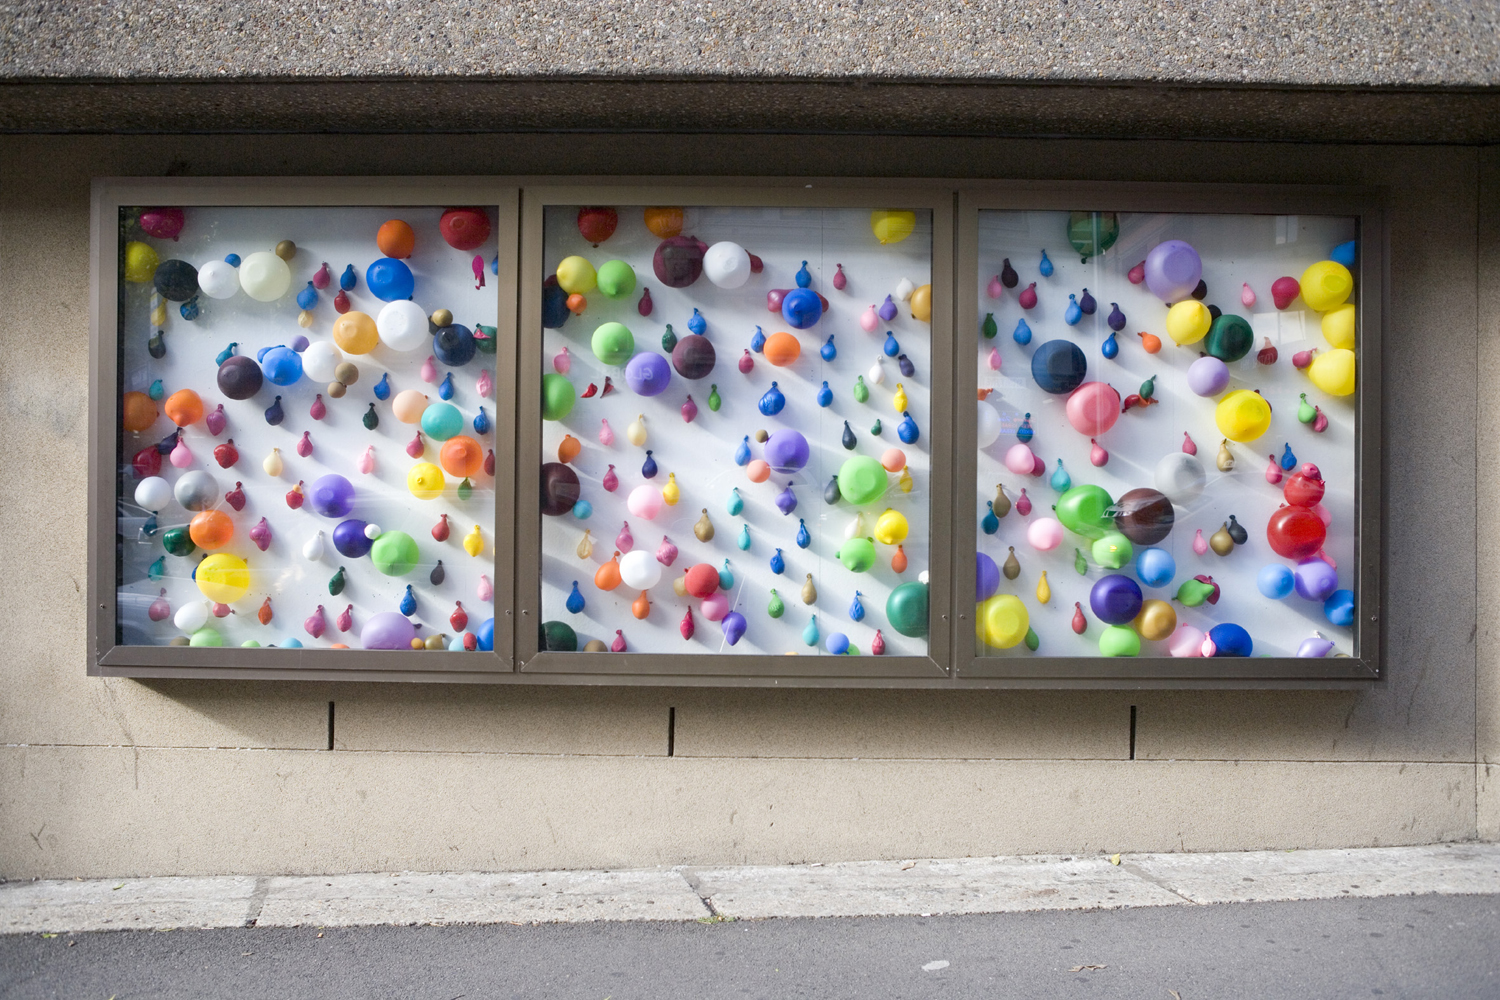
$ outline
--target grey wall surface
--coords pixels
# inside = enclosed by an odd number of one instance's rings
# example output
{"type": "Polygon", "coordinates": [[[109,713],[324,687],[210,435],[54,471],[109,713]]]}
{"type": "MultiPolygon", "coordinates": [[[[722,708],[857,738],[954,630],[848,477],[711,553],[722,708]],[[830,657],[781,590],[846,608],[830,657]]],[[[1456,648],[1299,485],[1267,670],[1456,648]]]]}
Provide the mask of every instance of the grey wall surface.
{"type": "Polygon", "coordinates": [[[1356,846],[1500,837],[1500,670],[1492,621],[1500,588],[1490,535],[1500,434],[1500,239],[1500,160],[1492,148],[993,140],[900,136],[188,136],[10,137],[0,143],[0,469],[0,518],[10,537],[0,548],[0,686],[0,876],[590,867],[1060,852],[1356,846]],[[451,173],[456,165],[499,174],[726,174],[957,176],[1382,185],[1388,189],[1390,296],[1386,330],[1387,684],[1341,692],[907,692],[439,687],[240,682],[140,682],[84,676],[88,199],[93,175],[451,173]],[[1138,708],[1137,759],[1128,760],[1130,706],[1138,708]],[[329,700],[337,702],[336,750],[326,748],[329,700]],[[675,756],[667,757],[667,709],[676,709],[675,756]]]}

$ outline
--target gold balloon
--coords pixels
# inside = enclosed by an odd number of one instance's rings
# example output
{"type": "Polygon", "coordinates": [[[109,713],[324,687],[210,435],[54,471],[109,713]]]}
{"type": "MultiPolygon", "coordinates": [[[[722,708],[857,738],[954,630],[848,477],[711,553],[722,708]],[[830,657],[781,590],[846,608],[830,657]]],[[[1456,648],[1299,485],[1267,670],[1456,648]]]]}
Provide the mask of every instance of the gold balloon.
{"type": "Polygon", "coordinates": [[[931,297],[932,293],[931,284],[923,284],[914,290],[910,298],[910,306],[913,317],[920,321],[929,322],[931,318],[932,306],[931,297]]]}
{"type": "Polygon", "coordinates": [[[1220,529],[1214,532],[1209,541],[1211,549],[1219,556],[1226,556],[1234,550],[1234,542],[1227,530],[1227,522],[1224,522],[1220,529]]]}
{"type": "Polygon", "coordinates": [[[700,518],[695,524],[693,530],[695,535],[699,541],[705,543],[713,539],[715,532],[714,528],[708,516],[706,508],[702,508],[700,518]]]}
{"type": "Polygon", "coordinates": [[[447,309],[438,309],[432,313],[429,319],[430,323],[435,326],[440,327],[451,325],[453,321],[453,317],[451,311],[447,309]]]}
{"type": "Polygon", "coordinates": [[[1009,547],[1009,553],[1003,565],[1002,570],[1006,578],[1010,580],[1014,580],[1019,576],[1021,569],[1019,562],[1014,551],[1014,547],[1009,547]]]}
{"type": "Polygon", "coordinates": [[[1177,617],[1171,605],[1165,601],[1157,599],[1149,599],[1143,602],[1141,610],[1132,624],[1142,637],[1149,640],[1162,640],[1168,638],[1177,628],[1177,617]]]}
{"type": "Polygon", "coordinates": [[[806,581],[801,589],[801,598],[806,605],[814,605],[817,599],[817,591],[814,585],[812,576],[810,573],[806,575],[806,581]]]}

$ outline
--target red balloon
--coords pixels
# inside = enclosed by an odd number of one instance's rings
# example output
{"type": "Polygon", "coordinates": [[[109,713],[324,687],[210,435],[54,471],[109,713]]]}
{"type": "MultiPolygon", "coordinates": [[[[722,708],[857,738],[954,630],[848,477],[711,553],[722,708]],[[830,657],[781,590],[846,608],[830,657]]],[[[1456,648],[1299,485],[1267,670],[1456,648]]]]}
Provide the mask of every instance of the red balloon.
{"type": "Polygon", "coordinates": [[[1309,508],[1296,506],[1281,507],[1271,515],[1267,525],[1267,539],[1274,552],[1286,558],[1299,561],[1311,558],[1321,550],[1326,538],[1326,527],[1321,519],[1309,508]]]}
{"type": "Polygon", "coordinates": [[[471,251],[476,249],[488,240],[491,230],[491,225],[485,210],[477,208],[451,208],[444,212],[440,220],[440,231],[445,241],[454,248],[461,251],[471,251]]]}
{"type": "Polygon", "coordinates": [[[712,566],[708,564],[697,564],[687,570],[685,584],[688,593],[694,597],[702,599],[713,595],[719,589],[719,578],[718,571],[712,566]]]}
{"type": "Polygon", "coordinates": [[[618,215],[613,207],[580,207],[577,218],[577,226],[582,236],[596,247],[610,237],[616,230],[618,223],[618,215]]]}
{"type": "Polygon", "coordinates": [[[1291,505],[1311,508],[1320,503],[1324,495],[1326,485],[1316,465],[1305,463],[1288,481],[1284,490],[1285,500],[1291,505]]]}
{"type": "Polygon", "coordinates": [[[1071,425],[1082,434],[1092,437],[1102,435],[1115,425],[1121,412],[1121,399],[1117,391],[1107,384],[1099,382],[1089,382],[1080,386],[1071,393],[1066,404],[1066,412],[1071,425]]]}

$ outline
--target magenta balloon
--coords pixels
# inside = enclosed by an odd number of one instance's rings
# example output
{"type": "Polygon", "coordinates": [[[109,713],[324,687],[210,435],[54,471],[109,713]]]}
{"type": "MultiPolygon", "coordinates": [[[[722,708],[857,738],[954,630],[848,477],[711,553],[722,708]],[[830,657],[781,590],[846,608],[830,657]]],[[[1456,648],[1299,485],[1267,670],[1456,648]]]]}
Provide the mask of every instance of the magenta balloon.
{"type": "Polygon", "coordinates": [[[1220,359],[1209,356],[1203,356],[1190,365],[1187,375],[1189,388],[1196,394],[1203,397],[1211,397],[1223,391],[1228,385],[1231,374],[1226,364],[1220,359]]]}
{"type": "Polygon", "coordinates": [[[1148,253],[1145,263],[1145,282],[1149,290],[1164,302],[1173,303],[1188,298],[1196,288],[1202,277],[1202,263],[1199,254],[1188,243],[1178,240],[1171,240],[1159,244],[1148,253]]]}
{"type": "Polygon", "coordinates": [[[314,482],[308,492],[308,501],[313,510],[318,514],[325,517],[342,518],[349,514],[353,507],[355,488],[345,477],[335,474],[330,474],[321,477],[314,482]]]}
{"type": "Polygon", "coordinates": [[[382,612],[373,616],[366,622],[361,630],[361,641],[364,649],[395,649],[410,650],[411,642],[415,637],[415,626],[404,616],[395,612],[382,612]]]}
{"type": "Polygon", "coordinates": [[[986,600],[998,591],[1000,583],[1000,571],[994,560],[984,552],[976,553],[976,600],[981,602],[986,600]]]}
{"type": "Polygon", "coordinates": [[[783,473],[795,471],[805,467],[810,457],[810,449],[807,440],[800,432],[784,428],[771,433],[763,448],[764,459],[775,471],[783,473]]]}
{"type": "Polygon", "coordinates": [[[653,352],[641,352],[632,357],[626,367],[626,380],[632,391],[643,396],[655,396],[666,389],[671,379],[671,365],[660,355],[653,352]]]}

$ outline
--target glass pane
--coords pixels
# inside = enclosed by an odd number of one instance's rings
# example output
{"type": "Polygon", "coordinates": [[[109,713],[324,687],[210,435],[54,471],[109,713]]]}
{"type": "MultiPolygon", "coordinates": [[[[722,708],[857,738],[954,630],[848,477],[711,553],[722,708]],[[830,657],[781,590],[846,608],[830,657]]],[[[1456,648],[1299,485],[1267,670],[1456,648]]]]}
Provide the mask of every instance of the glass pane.
{"type": "Polygon", "coordinates": [[[1335,217],[982,211],[979,223],[980,394],[977,501],[978,539],[976,649],[980,656],[1317,656],[1354,654],[1356,419],[1356,221],[1335,217]]]}
{"type": "Polygon", "coordinates": [[[553,205],[545,214],[542,605],[546,648],[692,653],[927,653],[926,572],[929,558],[931,212],[732,207],[594,209],[553,205]]]}
{"type": "Polygon", "coordinates": [[[490,268],[496,244],[485,209],[444,218],[444,208],[192,208],[122,210],[118,349],[122,405],[118,446],[118,642],[133,645],[487,648],[493,625],[493,399],[496,303],[490,268]]]}

